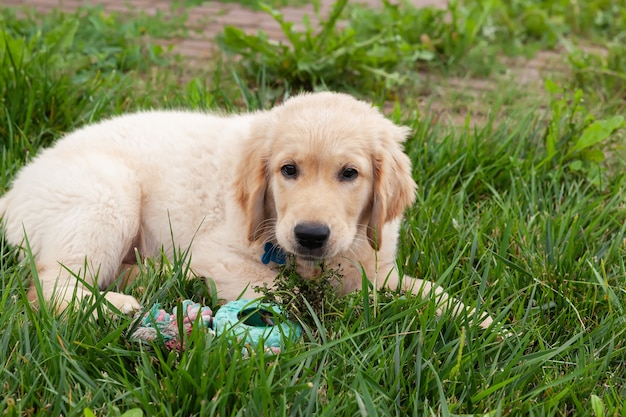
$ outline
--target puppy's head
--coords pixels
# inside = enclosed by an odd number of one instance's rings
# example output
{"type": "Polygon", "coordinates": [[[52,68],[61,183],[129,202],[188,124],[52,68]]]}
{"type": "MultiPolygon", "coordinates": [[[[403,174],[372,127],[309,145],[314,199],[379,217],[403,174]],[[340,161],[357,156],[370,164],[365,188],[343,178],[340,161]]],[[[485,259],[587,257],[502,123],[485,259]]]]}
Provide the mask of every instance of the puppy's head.
{"type": "Polygon", "coordinates": [[[402,151],[401,144],[405,139],[409,129],[395,125],[370,105],[347,95],[335,93],[317,93],[297,96],[268,112],[259,114],[243,156],[235,184],[238,200],[247,216],[250,240],[274,240],[285,250],[302,258],[312,260],[329,258],[348,251],[354,244],[367,239],[374,250],[381,247],[383,225],[401,215],[404,209],[413,202],[416,187],[411,175],[410,159],[402,151]]]}

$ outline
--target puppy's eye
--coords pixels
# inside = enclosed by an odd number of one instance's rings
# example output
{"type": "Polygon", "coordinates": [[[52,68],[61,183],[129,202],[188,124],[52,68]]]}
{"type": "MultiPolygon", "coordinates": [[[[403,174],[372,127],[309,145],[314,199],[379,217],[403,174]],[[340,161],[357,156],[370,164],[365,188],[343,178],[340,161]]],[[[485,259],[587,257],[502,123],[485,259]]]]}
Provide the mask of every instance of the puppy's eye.
{"type": "Polygon", "coordinates": [[[295,165],[291,164],[287,164],[281,167],[281,172],[284,177],[291,179],[295,179],[297,176],[297,169],[295,165]]]}
{"type": "Polygon", "coordinates": [[[341,172],[340,177],[340,179],[344,181],[350,181],[356,179],[358,176],[358,172],[356,169],[352,168],[346,168],[341,172]]]}

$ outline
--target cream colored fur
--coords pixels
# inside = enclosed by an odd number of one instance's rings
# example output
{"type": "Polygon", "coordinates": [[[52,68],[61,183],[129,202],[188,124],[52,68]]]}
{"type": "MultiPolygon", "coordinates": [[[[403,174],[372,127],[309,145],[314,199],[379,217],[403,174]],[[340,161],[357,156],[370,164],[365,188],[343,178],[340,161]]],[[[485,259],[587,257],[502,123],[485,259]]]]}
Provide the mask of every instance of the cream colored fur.
{"type": "MultiPolygon", "coordinates": [[[[78,298],[88,293],[68,270],[82,274],[91,283],[97,275],[99,288],[107,288],[122,272],[122,263],[134,260],[136,250],[144,257],[157,256],[162,248],[167,256],[173,255],[172,241],[179,248],[190,248],[190,267],[196,275],[213,278],[221,298],[258,297],[251,288],[266,283],[271,284],[276,276],[275,267],[261,263],[264,242],[271,241],[297,256],[299,271],[306,278],[316,273],[319,258],[344,273],[340,291],[345,293],[361,288],[363,270],[376,287],[398,287],[400,280],[394,264],[399,224],[404,209],[413,203],[416,186],[411,176],[410,160],[401,149],[409,129],[393,124],[371,105],[336,92],[298,95],[272,110],[248,114],[225,116],[179,111],[156,111],[125,115],[77,130],[40,154],[17,174],[11,189],[0,200],[6,236],[10,244],[22,245],[25,231],[36,262],[45,299],[65,308],[76,291],[78,298]],[[294,230],[298,224],[324,225],[330,233],[321,248],[303,248],[294,230]],[[292,178],[282,172],[288,164],[298,172],[292,178]]],[[[440,295],[443,307],[449,299],[429,282],[406,277],[402,281],[403,288],[416,293],[432,291],[440,295]]],[[[132,296],[109,291],[105,297],[124,313],[141,308],[132,296]]],[[[463,305],[455,301],[457,313],[465,311],[463,305]]],[[[489,317],[481,325],[490,325],[489,317]]]]}

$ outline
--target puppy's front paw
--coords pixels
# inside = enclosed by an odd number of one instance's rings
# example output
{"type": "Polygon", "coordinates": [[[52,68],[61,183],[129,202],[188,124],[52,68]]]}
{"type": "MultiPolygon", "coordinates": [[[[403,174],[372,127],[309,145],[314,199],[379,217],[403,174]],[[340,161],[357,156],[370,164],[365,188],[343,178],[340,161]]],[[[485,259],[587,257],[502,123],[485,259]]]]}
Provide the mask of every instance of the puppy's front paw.
{"type": "Polygon", "coordinates": [[[484,329],[493,328],[497,330],[498,334],[498,338],[502,340],[509,338],[515,335],[514,333],[507,329],[500,323],[495,323],[491,316],[487,315],[488,316],[484,316],[483,320],[479,324],[479,326],[484,329]]]}
{"type": "Polygon", "coordinates": [[[137,300],[133,297],[128,295],[123,294],[114,292],[110,292],[105,295],[105,297],[108,301],[122,313],[128,315],[132,314],[140,310],[141,306],[137,300]]]}
{"type": "Polygon", "coordinates": [[[494,322],[492,318],[488,315],[484,316],[483,316],[482,321],[480,321],[479,326],[484,329],[486,329],[492,326],[494,322]]]}

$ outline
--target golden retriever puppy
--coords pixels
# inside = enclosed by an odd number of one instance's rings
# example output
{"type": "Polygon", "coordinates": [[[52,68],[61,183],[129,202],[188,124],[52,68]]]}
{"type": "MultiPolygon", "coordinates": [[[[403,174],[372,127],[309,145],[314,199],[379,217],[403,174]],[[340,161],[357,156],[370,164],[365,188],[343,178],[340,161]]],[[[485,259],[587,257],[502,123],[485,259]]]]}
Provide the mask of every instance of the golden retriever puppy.
{"type": "MultiPolygon", "coordinates": [[[[413,203],[416,185],[412,178],[410,161],[401,146],[410,130],[393,124],[375,108],[348,95],[328,92],[298,95],[272,110],[246,114],[225,116],[179,111],[153,111],[122,116],[82,128],[61,139],[55,146],[43,151],[16,176],[12,188],[0,200],[6,237],[13,246],[23,244],[26,235],[36,263],[44,298],[63,309],[74,298],[91,294],[76,279],[77,274],[102,289],[110,286],[119,276],[123,263],[135,260],[135,250],[143,257],[157,256],[162,249],[170,257],[176,248],[190,249],[189,267],[196,275],[213,278],[221,298],[229,300],[241,296],[256,298],[252,287],[274,282],[277,261],[283,253],[295,256],[299,272],[305,278],[316,274],[321,263],[341,270],[343,277],[339,290],[343,294],[361,288],[363,271],[376,287],[398,287],[415,292],[434,292],[440,296],[442,308],[450,300],[429,282],[397,275],[395,257],[400,218],[405,208],[413,203]]],[[[107,291],[107,301],[126,314],[141,307],[132,296],[107,291]]],[[[453,301],[458,312],[465,311],[463,304],[453,301]]],[[[480,325],[487,326],[492,322],[487,317],[480,325]]]]}

